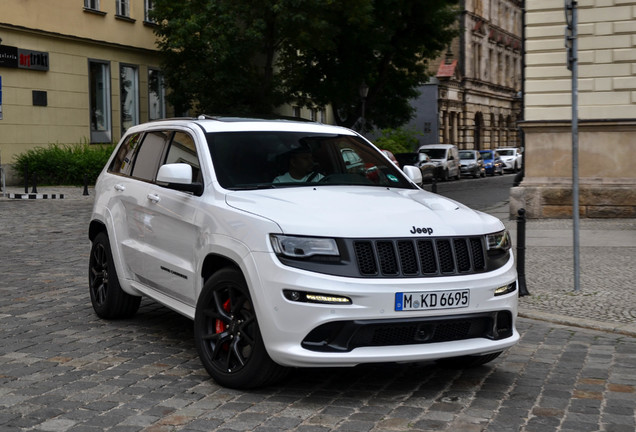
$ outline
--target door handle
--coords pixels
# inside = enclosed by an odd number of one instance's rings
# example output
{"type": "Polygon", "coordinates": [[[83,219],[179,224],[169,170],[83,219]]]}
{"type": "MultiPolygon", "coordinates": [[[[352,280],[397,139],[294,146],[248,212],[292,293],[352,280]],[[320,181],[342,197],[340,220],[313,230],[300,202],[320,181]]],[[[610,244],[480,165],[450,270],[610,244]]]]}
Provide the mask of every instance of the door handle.
{"type": "Polygon", "coordinates": [[[158,203],[160,201],[160,197],[158,195],[154,194],[149,194],[148,193],[147,198],[154,203],[158,203]]]}
{"type": "Polygon", "coordinates": [[[120,184],[116,184],[114,187],[114,189],[121,192],[125,191],[125,186],[120,184]]]}

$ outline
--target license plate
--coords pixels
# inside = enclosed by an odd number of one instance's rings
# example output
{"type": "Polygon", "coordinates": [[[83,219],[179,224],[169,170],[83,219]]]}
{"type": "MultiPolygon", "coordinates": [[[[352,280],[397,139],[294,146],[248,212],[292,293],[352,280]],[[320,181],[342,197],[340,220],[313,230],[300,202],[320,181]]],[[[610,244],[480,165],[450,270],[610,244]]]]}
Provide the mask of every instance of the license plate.
{"type": "Polygon", "coordinates": [[[399,292],[395,294],[395,311],[433,310],[440,309],[444,309],[465,308],[469,306],[469,290],[452,290],[450,291],[416,292],[399,292]]]}

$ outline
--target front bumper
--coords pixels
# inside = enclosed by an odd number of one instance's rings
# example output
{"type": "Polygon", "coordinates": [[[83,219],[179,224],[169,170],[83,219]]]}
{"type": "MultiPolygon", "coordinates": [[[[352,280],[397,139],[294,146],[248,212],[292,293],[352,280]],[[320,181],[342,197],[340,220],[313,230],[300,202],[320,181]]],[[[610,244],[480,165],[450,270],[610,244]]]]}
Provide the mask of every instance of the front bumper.
{"type": "Polygon", "coordinates": [[[366,279],[334,276],[300,270],[282,265],[272,253],[253,253],[255,271],[247,277],[253,293],[259,324],[268,353],[276,363],[287,366],[317,367],[322,366],[352,366],[357,364],[375,362],[405,362],[436,359],[456,356],[485,354],[503,350],[515,344],[520,339],[515,327],[517,312],[517,291],[501,296],[494,296],[495,289],[517,281],[512,255],[507,264],[492,272],[460,276],[425,278],[366,279]],[[421,311],[395,311],[395,292],[424,292],[467,289],[471,292],[469,306],[464,308],[421,311]],[[335,296],[347,296],[352,304],[323,304],[296,302],[286,299],[282,290],[295,290],[335,296]],[[459,330],[451,336],[436,339],[435,332],[436,327],[446,330],[471,324],[480,328],[465,331],[459,330]],[[506,334],[494,334],[507,327],[506,334]],[[392,333],[411,332],[411,336],[392,333]]]}

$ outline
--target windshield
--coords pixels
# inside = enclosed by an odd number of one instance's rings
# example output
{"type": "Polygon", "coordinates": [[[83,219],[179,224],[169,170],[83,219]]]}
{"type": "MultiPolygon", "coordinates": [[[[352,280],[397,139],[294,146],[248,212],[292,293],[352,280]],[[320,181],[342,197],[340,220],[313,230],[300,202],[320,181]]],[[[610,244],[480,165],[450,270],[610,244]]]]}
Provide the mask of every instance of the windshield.
{"type": "Polygon", "coordinates": [[[446,155],[446,150],[444,149],[432,148],[428,149],[421,149],[418,151],[425,153],[432,159],[445,159],[446,155]]]}
{"type": "Polygon", "coordinates": [[[475,156],[473,152],[464,152],[460,151],[459,154],[460,159],[465,160],[471,160],[475,159],[475,156]]]}
{"type": "Polygon", "coordinates": [[[255,131],[253,132],[237,132],[207,133],[207,140],[217,178],[223,188],[236,190],[281,187],[328,185],[361,185],[406,188],[415,188],[398,168],[373,147],[358,137],[345,135],[311,133],[307,132],[255,131]]]}
{"type": "Polygon", "coordinates": [[[486,151],[482,151],[481,153],[484,159],[494,159],[494,157],[493,152],[486,151]]]}
{"type": "Polygon", "coordinates": [[[514,150],[499,150],[498,153],[502,156],[514,156],[514,150]]]}

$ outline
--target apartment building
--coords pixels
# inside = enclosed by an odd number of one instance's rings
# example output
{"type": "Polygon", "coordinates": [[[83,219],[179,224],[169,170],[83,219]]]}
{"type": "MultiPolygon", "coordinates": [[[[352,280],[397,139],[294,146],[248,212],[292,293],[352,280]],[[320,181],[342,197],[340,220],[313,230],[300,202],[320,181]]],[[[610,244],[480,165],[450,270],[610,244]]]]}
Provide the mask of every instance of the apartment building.
{"type": "MultiPolygon", "coordinates": [[[[578,121],[579,211],[580,217],[600,218],[609,217],[636,217],[636,72],[636,0],[581,0],[577,3],[578,63],[578,121]]],[[[567,67],[566,50],[564,42],[565,26],[564,3],[550,0],[526,1],[525,113],[521,126],[525,134],[525,176],[520,186],[511,190],[511,215],[516,215],[517,209],[524,207],[530,218],[568,218],[572,216],[573,162],[572,117],[572,73],[567,67]]]]}
{"type": "Polygon", "coordinates": [[[455,144],[461,149],[489,149],[504,146],[520,146],[521,140],[517,123],[521,115],[522,39],[522,0],[464,0],[459,18],[460,35],[453,41],[446,54],[431,64],[431,82],[421,88],[422,95],[415,103],[417,116],[410,126],[420,133],[422,144],[437,143],[455,144]]]}
{"type": "Polygon", "coordinates": [[[14,156],[29,149],[54,143],[67,144],[84,142],[95,143],[114,143],[130,125],[167,116],[160,63],[151,21],[147,13],[152,7],[152,0],[66,0],[44,1],[2,0],[0,4],[0,161],[7,173],[9,184],[15,175],[9,168],[14,156]]]}

